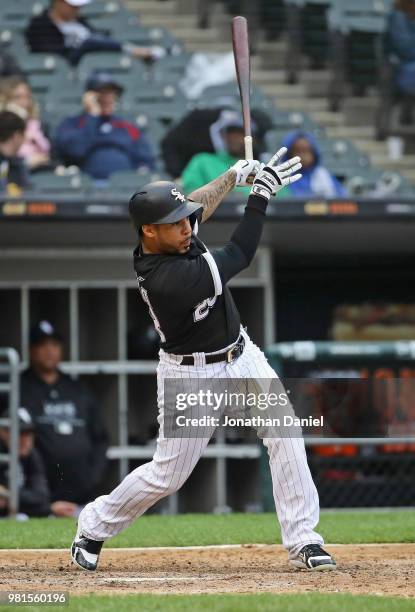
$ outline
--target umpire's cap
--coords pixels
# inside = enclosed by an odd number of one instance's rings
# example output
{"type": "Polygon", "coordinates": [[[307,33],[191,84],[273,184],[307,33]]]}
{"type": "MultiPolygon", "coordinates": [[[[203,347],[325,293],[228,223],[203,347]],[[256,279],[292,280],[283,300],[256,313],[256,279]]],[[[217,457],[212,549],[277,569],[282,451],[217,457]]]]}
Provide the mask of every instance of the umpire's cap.
{"type": "Polygon", "coordinates": [[[135,227],[138,231],[142,225],[149,224],[156,224],[173,223],[189,216],[197,210],[202,208],[202,204],[198,203],[189,202],[179,189],[175,183],[167,181],[158,181],[145,185],[131,197],[129,204],[129,212],[135,227]]]}

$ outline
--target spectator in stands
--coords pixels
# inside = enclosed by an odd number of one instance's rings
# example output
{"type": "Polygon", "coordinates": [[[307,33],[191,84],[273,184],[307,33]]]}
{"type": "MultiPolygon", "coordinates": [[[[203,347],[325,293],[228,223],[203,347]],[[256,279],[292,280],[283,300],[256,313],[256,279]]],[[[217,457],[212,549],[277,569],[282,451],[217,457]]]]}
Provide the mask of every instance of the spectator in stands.
{"type": "Polygon", "coordinates": [[[154,60],[165,56],[166,52],[162,47],[142,47],[129,43],[120,43],[105,32],[94,29],[86,20],[79,16],[80,7],[89,4],[92,0],[51,0],[50,8],[43,11],[40,15],[33,17],[25,33],[29,47],[34,52],[44,52],[62,54],[71,64],[76,65],[84,54],[93,51],[122,51],[140,59],[154,60]]]}
{"type": "Polygon", "coordinates": [[[18,152],[18,156],[24,158],[29,169],[33,170],[48,165],[50,161],[50,143],[43,132],[39,117],[38,108],[32,97],[32,92],[30,86],[22,77],[16,76],[0,80],[0,108],[5,108],[16,112],[27,118],[26,123],[26,128],[24,136],[24,141],[18,152]]]}
{"type": "Polygon", "coordinates": [[[24,74],[13,56],[9,53],[7,51],[4,46],[0,45],[0,78],[12,76],[21,76],[24,74]]]}
{"type": "Polygon", "coordinates": [[[326,198],[339,197],[343,197],[347,195],[346,191],[337,179],[321,163],[321,155],[317,141],[312,134],[300,131],[295,131],[288,134],[282,143],[288,150],[287,155],[287,159],[293,156],[300,156],[302,163],[302,178],[295,184],[289,185],[285,193],[294,197],[303,198],[314,196],[326,198]]]}
{"type": "MultiPolygon", "coordinates": [[[[198,153],[210,153],[221,152],[225,150],[225,145],[221,131],[222,123],[229,109],[222,107],[193,110],[188,114],[166,134],[161,143],[162,154],[167,172],[174,178],[179,177],[190,160],[198,153]],[[189,138],[188,134],[197,134],[197,138],[189,138]]],[[[257,159],[263,148],[263,137],[266,131],[272,128],[272,124],[268,116],[264,113],[253,109],[252,116],[257,127],[255,138],[255,155],[257,159]]]]}
{"type": "Polygon", "coordinates": [[[79,507],[95,497],[97,486],[103,478],[106,466],[107,434],[103,424],[100,408],[90,392],[83,383],[64,374],[59,369],[63,347],[61,338],[49,322],[42,321],[32,328],[30,338],[30,366],[21,376],[21,402],[28,409],[34,422],[36,435],[36,445],[44,460],[52,501],[63,500],[60,510],[64,516],[71,516],[79,512],[79,507]]]}
{"type": "Polygon", "coordinates": [[[24,141],[24,137],[26,126],[25,121],[15,113],[6,110],[0,112],[0,191],[6,191],[11,195],[18,195],[22,188],[26,188],[30,186],[28,171],[24,160],[17,156],[20,149],[24,141]]]}
{"type": "MultiPolygon", "coordinates": [[[[182,180],[184,191],[189,193],[210,182],[229,169],[237,160],[245,158],[244,141],[244,131],[242,117],[236,111],[223,111],[220,116],[214,127],[218,137],[222,140],[224,149],[213,153],[207,152],[197,153],[189,162],[183,171],[182,180]]],[[[251,188],[249,187],[240,187],[235,190],[248,194],[251,188]]],[[[256,125],[252,123],[252,130],[254,134],[256,130],[256,125]]]]}
{"type": "MultiPolygon", "coordinates": [[[[52,513],[50,502],[49,490],[42,458],[39,453],[34,447],[34,429],[33,422],[26,408],[18,408],[19,430],[19,511],[29,516],[46,516],[52,513]]],[[[9,464],[0,462],[0,516],[7,514],[9,502],[9,493],[8,489],[9,479],[9,464]]],[[[2,426],[0,430],[0,453],[8,453],[10,445],[10,430],[8,426],[2,426]]],[[[2,416],[8,416],[8,409],[2,416]]]]}
{"type": "MultiPolygon", "coordinates": [[[[396,82],[397,86],[402,93],[411,96],[415,96],[415,4],[414,0],[395,0],[395,5],[389,17],[387,33],[387,39],[389,50],[398,61],[399,64],[396,75],[396,82]]],[[[404,113],[404,122],[410,123],[412,119],[412,109],[408,107],[404,113]]],[[[412,102],[408,101],[408,105],[412,106],[412,102]]]]}
{"type": "Polygon", "coordinates": [[[112,75],[99,71],[92,74],[86,85],[86,91],[83,97],[84,112],[79,115],[65,119],[58,127],[55,142],[57,152],[66,165],[77,165],[86,173],[100,181],[108,179],[112,172],[127,170],[135,170],[142,166],[154,170],[155,162],[154,155],[150,144],[145,134],[133,123],[115,114],[117,100],[123,92],[123,88],[112,75]]]}

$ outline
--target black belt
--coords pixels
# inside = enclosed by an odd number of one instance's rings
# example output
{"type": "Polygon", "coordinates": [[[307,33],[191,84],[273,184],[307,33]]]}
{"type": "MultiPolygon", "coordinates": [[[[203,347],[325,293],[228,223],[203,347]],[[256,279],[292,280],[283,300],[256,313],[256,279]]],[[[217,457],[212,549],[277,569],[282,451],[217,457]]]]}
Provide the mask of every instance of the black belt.
{"type": "MultiPolygon", "coordinates": [[[[243,352],[245,345],[245,341],[244,336],[240,335],[235,345],[230,349],[226,351],[212,355],[205,355],[205,363],[210,364],[225,361],[230,363],[236,360],[243,352]]],[[[192,366],[196,365],[193,355],[183,355],[180,365],[192,366]]]]}

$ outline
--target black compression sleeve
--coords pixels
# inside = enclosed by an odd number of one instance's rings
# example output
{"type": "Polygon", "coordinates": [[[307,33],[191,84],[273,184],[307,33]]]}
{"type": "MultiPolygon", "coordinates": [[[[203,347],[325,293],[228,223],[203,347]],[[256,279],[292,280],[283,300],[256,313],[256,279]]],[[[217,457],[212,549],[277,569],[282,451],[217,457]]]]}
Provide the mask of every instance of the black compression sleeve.
{"type": "Polygon", "coordinates": [[[268,201],[262,197],[254,195],[250,195],[245,210],[244,215],[234,232],[231,238],[231,242],[236,243],[245,256],[249,265],[253,258],[257,249],[261,237],[268,201]]]}

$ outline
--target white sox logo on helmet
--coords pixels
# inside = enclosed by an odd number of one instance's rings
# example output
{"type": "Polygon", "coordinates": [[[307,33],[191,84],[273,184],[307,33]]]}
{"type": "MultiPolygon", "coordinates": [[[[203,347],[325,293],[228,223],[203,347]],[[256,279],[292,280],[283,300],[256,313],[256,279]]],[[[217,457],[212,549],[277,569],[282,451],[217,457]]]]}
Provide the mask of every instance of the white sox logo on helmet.
{"type": "Polygon", "coordinates": [[[186,199],[184,195],[179,191],[177,189],[173,188],[171,191],[171,193],[174,197],[175,195],[175,200],[180,200],[183,204],[186,200],[186,199]]]}

